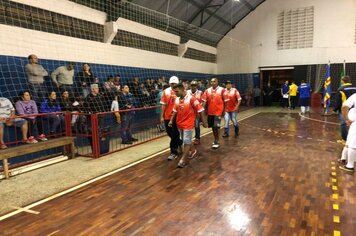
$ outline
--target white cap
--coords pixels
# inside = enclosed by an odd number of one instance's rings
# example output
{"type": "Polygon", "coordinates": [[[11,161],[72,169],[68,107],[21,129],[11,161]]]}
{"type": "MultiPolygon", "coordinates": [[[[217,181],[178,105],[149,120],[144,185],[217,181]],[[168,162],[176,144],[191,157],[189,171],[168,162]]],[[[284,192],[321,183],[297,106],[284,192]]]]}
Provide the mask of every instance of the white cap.
{"type": "Polygon", "coordinates": [[[169,84],[173,83],[178,84],[179,82],[179,81],[178,77],[174,76],[172,76],[171,78],[170,76],[169,83],[169,84]]]}

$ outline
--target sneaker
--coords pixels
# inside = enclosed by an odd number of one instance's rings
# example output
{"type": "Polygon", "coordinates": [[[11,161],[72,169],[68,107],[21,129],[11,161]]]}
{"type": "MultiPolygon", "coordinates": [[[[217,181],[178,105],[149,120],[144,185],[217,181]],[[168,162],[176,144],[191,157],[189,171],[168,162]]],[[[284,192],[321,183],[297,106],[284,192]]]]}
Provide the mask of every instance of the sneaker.
{"type": "Polygon", "coordinates": [[[177,167],[181,168],[185,168],[183,167],[187,166],[187,163],[185,162],[181,159],[178,164],[177,167]]]}
{"type": "Polygon", "coordinates": [[[218,144],[220,143],[214,142],[212,145],[213,150],[214,149],[218,149],[220,145],[218,144]]]}
{"type": "Polygon", "coordinates": [[[24,143],[30,144],[34,144],[39,142],[32,136],[31,136],[26,140],[24,140],[24,143]]]}
{"type": "Polygon", "coordinates": [[[168,159],[169,160],[173,160],[177,158],[177,155],[172,153],[168,156],[167,160],[168,159]]]}
{"type": "Polygon", "coordinates": [[[190,151],[189,154],[188,158],[190,159],[195,158],[193,157],[197,154],[197,150],[195,149],[194,151],[190,151]]]}
{"type": "Polygon", "coordinates": [[[44,134],[42,134],[38,137],[39,139],[39,140],[43,141],[47,141],[48,140],[44,134]]]}
{"type": "Polygon", "coordinates": [[[229,137],[229,134],[227,133],[225,133],[221,136],[224,137],[229,137]]]}
{"type": "Polygon", "coordinates": [[[339,168],[345,171],[350,172],[354,172],[354,168],[349,168],[345,166],[339,166],[339,168]]]}
{"type": "Polygon", "coordinates": [[[0,149],[4,149],[8,148],[5,144],[1,144],[0,147],[0,149]]]}
{"type": "Polygon", "coordinates": [[[200,145],[200,139],[195,139],[193,142],[194,145],[200,145]]]}

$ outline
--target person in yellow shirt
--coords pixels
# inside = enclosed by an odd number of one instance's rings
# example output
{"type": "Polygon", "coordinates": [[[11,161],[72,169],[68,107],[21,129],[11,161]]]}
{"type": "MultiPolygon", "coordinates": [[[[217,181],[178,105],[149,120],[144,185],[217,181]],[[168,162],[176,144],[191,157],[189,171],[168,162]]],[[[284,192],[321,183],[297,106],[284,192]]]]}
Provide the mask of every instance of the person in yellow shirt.
{"type": "Polygon", "coordinates": [[[290,105],[289,107],[294,110],[297,102],[297,93],[298,87],[294,82],[293,80],[291,84],[289,87],[289,91],[290,101],[289,100],[290,105]]]}

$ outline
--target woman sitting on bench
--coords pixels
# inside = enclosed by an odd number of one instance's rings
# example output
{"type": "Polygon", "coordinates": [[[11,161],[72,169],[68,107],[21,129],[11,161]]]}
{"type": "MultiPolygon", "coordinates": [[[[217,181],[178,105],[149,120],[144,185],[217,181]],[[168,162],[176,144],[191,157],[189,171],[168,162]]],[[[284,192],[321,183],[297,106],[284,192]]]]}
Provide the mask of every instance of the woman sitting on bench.
{"type": "Polygon", "coordinates": [[[38,109],[35,101],[31,99],[31,96],[29,91],[22,91],[19,96],[21,100],[17,101],[15,105],[18,115],[24,116],[28,116],[28,117],[23,118],[26,119],[28,123],[29,129],[28,133],[29,139],[34,139],[34,132],[36,126],[37,128],[38,138],[42,141],[46,141],[47,139],[43,132],[43,116],[30,116],[28,115],[34,115],[38,114],[38,109]]]}
{"type": "Polygon", "coordinates": [[[48,120],[50,133],[50,136],[55,136],[57,132],[59,128],[61,133],[63,129],[64,131],[64,118],[63,114],[52,114],[57,112],[61,112],[60,104],[57,102],[56,97],[56,92],[52,90],[49,94],[47,99],[46,99],[41,103],[40,110],[41,113],[52,113],[45,116],[44,115],[44,120],[48,120]]]}

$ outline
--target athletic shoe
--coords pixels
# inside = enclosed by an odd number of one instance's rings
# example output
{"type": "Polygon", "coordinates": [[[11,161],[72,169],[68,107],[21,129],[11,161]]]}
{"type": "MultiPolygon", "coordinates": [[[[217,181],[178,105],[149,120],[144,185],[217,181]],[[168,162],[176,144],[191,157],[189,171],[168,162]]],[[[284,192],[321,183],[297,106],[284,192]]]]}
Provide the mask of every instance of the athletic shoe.
{"type": "Polygon", "coordinates": [[[47,141],[48,140],[44,134],[42,134],[38,137],[39,139],[39,140],[43,141],[47,141]]]}
{"type": "Polygon", "coordinates": [[[168,159],[169,160],[173,160],[177,158],[177,155],[172,153],[168,156],[167,160],[168,159]]]}
{"type": "Polygon", "coordinates": [[[181,159],[178,164],[177,167],[181,168],[185,168],[183,167],[187,166],[187,163],[186,163],[181,159]]]}
{"type": "Polygon", "coordinates": [[[0,149],[4,149],[8,148],[5,144],[1,144],[0,147],[0,149]]]}
{"type": "Polygon", "coordinates": [[[225,133],[221,136],[224,137],[229,137],[229,134],[227,133],[225,133]]]}
{"type": "Polygon", "coordinates": [[[200,143],[200,139],[195,139],[193,142],[194,145],[199,145],[200,143]]]}
{"type": "Polygon", "coordinates": [[[197,149],[193,150],[195,151],[190,151],[189,154],[188,158],[190,159],[194,158],[194,157],[197,153],[197,149]]]}
{"type": "Polygon", "coordinates": [[[212,146],[213,149],[218,149],[220,145],[218,144],[220,143],[214,142],[212,146]]]}
{"type": "Polygon", "coordinates": [[[350,172],[354,172],[354,168],[349,168],[345,166],[339,166],[339,168],[345,171],[350,172]]]}
{"type": "Polygon", "coordinates": [[[32,136],[31,136],[26,140],[24,140],[24,143],[30,144],[34,144],[39,142],[32,136]]]}

